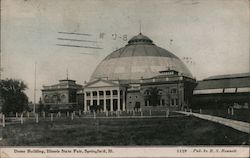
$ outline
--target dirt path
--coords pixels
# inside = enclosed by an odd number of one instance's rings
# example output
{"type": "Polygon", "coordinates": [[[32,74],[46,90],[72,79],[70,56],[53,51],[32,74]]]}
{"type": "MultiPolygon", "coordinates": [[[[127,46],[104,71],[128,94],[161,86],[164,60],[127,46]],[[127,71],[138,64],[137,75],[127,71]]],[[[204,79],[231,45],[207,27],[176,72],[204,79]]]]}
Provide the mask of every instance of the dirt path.
{"type": "Polygon", "coordinates": [[[233,120],[220,117],[208,115],[196,113],[188,112],[179,111],[175,111],[175,112],[187,115],[192,115],[199,118],[211,121],[222,124],[223,125],[233,128],[242,132],[249,133],[250,133],[250,123],[248,123],[246,122],[233,120]]]}

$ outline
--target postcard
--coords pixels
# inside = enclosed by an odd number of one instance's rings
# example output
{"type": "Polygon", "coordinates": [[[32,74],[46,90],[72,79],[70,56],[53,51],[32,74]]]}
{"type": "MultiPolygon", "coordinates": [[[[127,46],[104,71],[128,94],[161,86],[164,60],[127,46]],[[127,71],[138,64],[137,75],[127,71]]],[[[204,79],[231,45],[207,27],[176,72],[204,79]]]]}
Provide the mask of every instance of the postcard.
{"type": "Polygon", "coordinates": [[[76,158],[84,157],[95,158],[136,158],[153,157],[162,158],[213,157],[242,158],[249,157],[250,131],[250,74],[249,37],[250,17],[249,0],[127,0],[1,0],[1,7],[0,114],[0,157],[23,158],[23,157],[42,158],[52,157],[59,158],[65,157],[76,158]]]}

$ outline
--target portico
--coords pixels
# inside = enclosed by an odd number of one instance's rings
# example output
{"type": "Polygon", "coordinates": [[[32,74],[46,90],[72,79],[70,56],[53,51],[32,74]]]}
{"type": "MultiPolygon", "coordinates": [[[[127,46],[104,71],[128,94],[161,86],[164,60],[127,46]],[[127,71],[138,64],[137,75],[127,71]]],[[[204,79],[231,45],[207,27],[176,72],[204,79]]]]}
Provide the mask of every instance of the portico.
{"type": "Polygon", "coordinates": [[[95,110],[104,111],[124,111],[126,110],[125,99],[126,92],[124,87],[123,87],[117,82],[109,81],[99,79],[101,80],[94,81],[87,84],[84,88],[84,111],[91,111],[95,110]]]}

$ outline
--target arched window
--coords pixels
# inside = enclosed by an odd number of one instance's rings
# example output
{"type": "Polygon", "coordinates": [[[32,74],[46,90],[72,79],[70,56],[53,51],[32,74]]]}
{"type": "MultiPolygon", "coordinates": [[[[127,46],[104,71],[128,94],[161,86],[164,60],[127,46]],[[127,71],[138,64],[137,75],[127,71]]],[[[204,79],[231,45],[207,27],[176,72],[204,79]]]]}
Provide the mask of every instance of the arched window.
{"type": "Polygon", "coordinates": [[[65,102],[66,98],[66,96],[67,95],[63,94],[61,96],[61,101],[64,102],[65,102]]]}
{"type": "Polygon", "coordinates": [[[50,97],[47,95],[45,95],[44,98],[45,103],[49,103],[50,101],[50,97]]]}

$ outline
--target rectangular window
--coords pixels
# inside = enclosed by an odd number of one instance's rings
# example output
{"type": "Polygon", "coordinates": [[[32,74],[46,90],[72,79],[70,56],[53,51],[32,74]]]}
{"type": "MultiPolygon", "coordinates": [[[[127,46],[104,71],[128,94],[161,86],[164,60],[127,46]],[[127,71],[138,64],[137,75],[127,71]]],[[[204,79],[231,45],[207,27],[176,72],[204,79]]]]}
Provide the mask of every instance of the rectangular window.
{"type": "Polygon", "coordinates": [[[165,106],[165,101],[166,100],[162,99],[162,106],[165,106]]]}
{"type": "Polygon", "coordinates": [[[178,103],[179,101],[180,100],[176,99],[176,104],[174,105],[180,105],[178,103]]]}
{"type": "Polygon", "coordinates": [[[172,90],[171,88],[171,92],[172,94],[176,94],[177,93],[177,89],[175,88],[173,88],[172,90]]]}
{"type": "Polygon", "coordinates": [[[171,105],[174,106],[176,104],[174,102],[176,101],[173,99],[171,99],[171,105]]]}
{"type": "Polygon", "coordinates": [[[103,91],[99,91],[99,95],[102,96],[104,95],[104,92],[103,91]]]}
{"type": "Polygon", "coordinates": [[[87,104],[89,107],[90,103],[90,100],[87,100],[87,104]]]}
{"type": "Polygon", "coordinates": [[[86,96],[90,96],[90,92],[86,92],[86,96]]]}
{"type": "Polygon", "coordinates": [[[97,91],[93,91],[93,96],[97,96],[97,91]]]}
{"type": "Polygon", "coordinates": [[[117,90],[113,90],[112,93],[113,95],[117,95],[118,94],[117,90]]]}
{"type": "Polygon", "coordinates": [[[106,95],[110,95],[110,91],[106,91],[106,95]]]}

